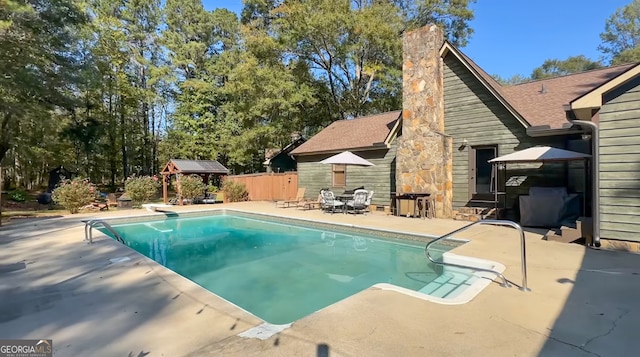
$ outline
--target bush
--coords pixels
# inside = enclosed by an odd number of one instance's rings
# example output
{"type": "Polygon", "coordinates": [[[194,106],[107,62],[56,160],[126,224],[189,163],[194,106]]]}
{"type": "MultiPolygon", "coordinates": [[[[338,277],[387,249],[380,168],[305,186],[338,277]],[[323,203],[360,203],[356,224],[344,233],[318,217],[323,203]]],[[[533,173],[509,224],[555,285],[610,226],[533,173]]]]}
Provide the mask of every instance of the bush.
{"type": "Polygon", "coordinates": [[[228,202],[232,202],[247,201],[249,196],[246,186],[242,183],[230,180],[224,180],[222,187],[222,192],[224,193],[225,197],[228,202]]]}
{"type": "Polygon", "coordinates": [[[17,202],[22,202],[26,201],[27,197],[27,192],[21,189],[18,189],[8,192],[8,196],[9,200],[17,202]]]}
{"type": "Polygon", "coordinates": [[[161,184],[157,176],[149,176],[129,177],[125,183],[125,194],[132,201],[132,205],[138,207],[143,203],[152,199],[157,193],[161,184]]]}
{"type": "Polygon", "coordinates": [[[72,180],[63,180],[52,193],[52,200],[61,205],[72,214],[78,213],[79,209],[91,203],[95,198],[95,191],[94,189],[88,180],[80,178],[76,178],[72,180]]]}
{"type": "Polygon", "coordinates": [[[196,175],[191,175],[189,176],[182,176],[180,179],[180,193],[183,198],[191,201],[192,202],[196,197],[203,196],[205,191],[207,187],[200,176],[196,175]]]}

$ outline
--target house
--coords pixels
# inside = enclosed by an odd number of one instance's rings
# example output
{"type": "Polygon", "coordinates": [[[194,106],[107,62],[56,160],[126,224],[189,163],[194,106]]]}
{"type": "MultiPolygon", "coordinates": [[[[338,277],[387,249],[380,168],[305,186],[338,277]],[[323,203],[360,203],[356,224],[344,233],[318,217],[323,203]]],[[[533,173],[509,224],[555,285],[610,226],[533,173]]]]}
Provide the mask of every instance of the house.
{"type": "Polygon", "coordinates": [[[302,144],[307,140],[298,133],[293,133],[291,137],[291,142],[283,148],[278,150],[279,149],[266,150],[265,155],[265,160],[263,164],[266,166],[266,171],[270,173],[273,172],[277,173],[297,170],[297,163],[294,157],[291,156],[291,152],[302,144]]]}
{"type": "Polygon", "coordinates": [[[395,192],[395,164],[396,148],[400,125],[400,111],[395,111],[347,120],[335,121],[327,127],[290,153],[296,157],[298,165],[298,186],[306,188],[306,198],[316,198],[320,190],[324,188],[329,188],[337,192],[361,186],[374,191],[372,205],[389,205],[391,192],[395,192]],[[318,163],[333,155],[348,150],[372,162],[376,166],[364,167],[337,165],[326,165],[318,163]]]}
{"type": "Polygon", "coordinates": [[[459,209],[496,207],[503,208],[507,218],[518,220],[518,196],[528,193],[531,186],[564,186],[583,197],[586,213],[594,218],[594,237],[597,245],[600,238],[640,242],[640,180],[640,64],[628,64],[510,86],[502,86],[457,48],[444,40],[442,32],[435,26],[427,26],[404,34],[403,40],[403,109],[392,132],[372,125],[366,135],[387,136],[384,142],[389,148],[380,164],[376,162],[376,177],[357,177],[369,168],[350,169],[345,182],[341,181],[341,167],[329,169],[316,163],[330,154],[345,150],[355,151],[360,146],[364,148],[360,153],[374,153],[376,139],[360,142],[366,121],[400,114],[395,112],[333,123],[292,153],[304,160],[299,166],[300,185],[314,188],[353,186],[375,182],[376,186],[385,188],[377,204],[389,205],[390,192],[429,192],[436,197],[437,217],[452,217],[459,209]],[[590,167],[584,168],[584,162],[521,164],[494,168],[487,161],[493,158],[538,145],[549,146],[593,155],[590,167]]]}

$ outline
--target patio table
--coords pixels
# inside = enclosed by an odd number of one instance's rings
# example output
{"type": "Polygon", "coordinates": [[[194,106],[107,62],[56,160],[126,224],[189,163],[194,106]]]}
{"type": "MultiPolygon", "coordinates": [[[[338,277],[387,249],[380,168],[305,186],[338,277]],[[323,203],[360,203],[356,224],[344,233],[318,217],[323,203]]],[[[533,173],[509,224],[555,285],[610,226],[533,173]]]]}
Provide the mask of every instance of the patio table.
{"type": "Polygon", "coordinates": [[[345,213],[345,215],[347,211],[347,207],[346,205],[347,201],[353,199],[354,194],[338,194],[334,196],[337,198],[335,199],[344,203],[345,204],[341,206],[343,213],[345,213]]]}

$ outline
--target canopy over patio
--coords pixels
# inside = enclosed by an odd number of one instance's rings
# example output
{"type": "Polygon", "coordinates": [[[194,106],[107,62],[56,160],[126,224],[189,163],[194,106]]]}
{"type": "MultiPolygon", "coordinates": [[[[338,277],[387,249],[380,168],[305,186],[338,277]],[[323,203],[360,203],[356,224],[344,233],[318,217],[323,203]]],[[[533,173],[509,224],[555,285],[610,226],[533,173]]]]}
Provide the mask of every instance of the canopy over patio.
{"type": "MultiPolygon", "coordinates": [[[[587,186],[586,175],[587,166],[586,162],[592,155],[572,151],[555,148],[547,146],[537,146],[531,148],[525,149],[495,158],[487,161],[493,165],[493,172],[497,172],[497,167],[501,165],[505,172],[509,163],[565,163],[571,161],[584,160],[585,164],[584,168],[585,172],[585,178],[584,185],[587,186]]],[[[583,217],[586,213],[586,196],[584,192],[582,194],[582,211],[583,217]]],[[[494,190],[494,200],[496,203],[496,208],[498,208],[498,190],[494,190]]],[[[505,175],[504,195],[507,193],[506,172],[505,175]]]]}
{"type": "Polygon", "coordinates": [[[556,162],[578,160],[590,158],[591,155],[545,146],[539,146],[526,149],[502,156],[489,160],[490,163],[529,162],[556,162]]]}
{"type": "MultiPolygon", "coordinates": [[[[203,176],[203,181],[208,182],[210,175],[228,175],[229,170],[217,161],[213,160],[193,160],[171,159],[165,166],[161,173],[163,177],[163,200],[165,204],[168,203],[167,183],[171,175],[175,174],[178,187],[180,183],[180,176],[183,175],[197,174],[203,176]]],[[[181,199],[179,203],[183,203],[181,199]]]]}

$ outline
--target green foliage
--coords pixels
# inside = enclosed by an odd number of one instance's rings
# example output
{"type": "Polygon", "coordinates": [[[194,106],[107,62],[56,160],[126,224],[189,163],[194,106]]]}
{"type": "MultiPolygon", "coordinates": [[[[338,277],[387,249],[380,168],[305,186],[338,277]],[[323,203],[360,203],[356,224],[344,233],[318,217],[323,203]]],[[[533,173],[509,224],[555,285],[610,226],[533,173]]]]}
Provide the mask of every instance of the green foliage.
{"type": "Polygon", "coordinates": [[[550,59],[545,61],[542,65],[534,70],[531,76],[532,80],[536,80],[550,78],[597,69],[603,67],[601,63],[597,61],[593,61],[582,55],[577,56],[569,56],[566,60],[550,59]]]}
{"type": "Polygon", "coordinates": [[[180,186],[179,188],[182,198],[189,200],[192,202],[196,197],[203,196],[206,188],[207,187],[200,176],[196,175],[191,175],[187,176],[182,176],[180,179],[180,186]]]}
{"type": "Polygon", "coordinates": [[[605,22],[605,30],[600,35],[602,42],[598,48],[602,52],[609,58],[613,64],[628,62],[640,61],[640,51],[636,50],[640,44],[640,0],[634,0],[626,6],[617,9],[605,22]]]}
{"type": "Polygon", "coordinates": [[[125,194],[132,200],[133,206],[140,206],[141,204],[150,200],[157,194],[161,184],[157,176],[134,176],[128,178],[125,183],[125,194]]]}
{"type": "Polygon", "coordinates": [[[246,186],[242,183],[231,180],[224,180],[222,187],[222,191],[224,194],[227,202],[234,202],[247,201],[249,196],[246,186]]]}
{"type": "Polygon", "coordinates": [[[22,202],[26,201],[28,194],[27,192],[21,189],[18,189],[8,192],[8,196],[9,200],[17,202],[22,202]]]}
{"type": "Polygon", "coordinates": [[[81,178],[76,178],[72,180],[63,180],[52,193],[52,198],[54,202],[61,205],[72,214],[78,213],[80,208],[89,204],[95,199],[95,192],[93,187],[88,180],[81,178]]]}
{"type": "Polygon", "coordinates": [[[210,184],[208,185],[207,186],[207,192],[212,193],[218,192],[219,191],[219,187],[215,185],[211,184],[210,184]]]}
{"type": "Polygon", "coordinates": [[[503,78],[497,74],[492,75],[492,77],[499,83],[504,86],[515,85],[526,82],[531,80],[531,78],[523,76],[519,74],[514,75],[511,77],[507,78],[503,78]]]}
{"type": "Polygon", "coordinates": [[[421,27],[430,24],[434,24],[443,29],[448,40],[457,46],[465,47],[474,30],[469,27],[469,23],[474,17],[473,9],[470,9],[470,4],[475,3],[475,0],[394,0],[393,2],[397,5],[404,15],[405,26],[409,29],[421,27]]]}
{"type": "Polygon", "coordinates": [[[0,163],[4,158],[6,153],[18,143],[14,140],[28,130],[27,124],[36,116],[42,121],[51,120],[51,110],[57,106],[68,107],[74,102],[68,90],[80,81],[75,75],[77,71],[77,39],[74,31],[86,20],[86,16],[77,6],[75,0],[3,0],[0,9],[0,70],[3,74],[0,78],[0,163]]]}
{"type": "MultiPolygon", "coordinates": [[[[402,50],[400,34],[405,26],[396,6],[389,2],[360,2],[358,8],[343,0],[314,0],[308,1],[295,0],[282,3],[272,11],[275,36],[278,41],[283,44],[286,56],[305,63],[313,75],[314,79],[327,88],[321,92],[328,96],[322,100],[330,107],[331,119],[344,119],[378,111],[392,110],[398,108],[380,107],[377,102],[390,104],[384,100],[389,96],[400,97],[401,61],[402,50]]],[[[390,102],[396,104],[399,100],[390,102]]]]}

